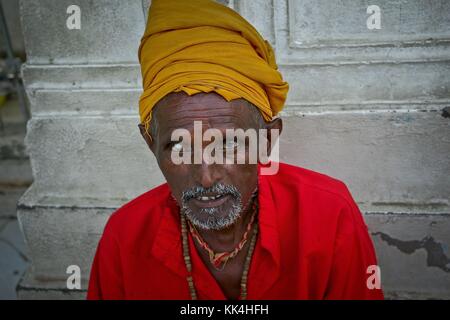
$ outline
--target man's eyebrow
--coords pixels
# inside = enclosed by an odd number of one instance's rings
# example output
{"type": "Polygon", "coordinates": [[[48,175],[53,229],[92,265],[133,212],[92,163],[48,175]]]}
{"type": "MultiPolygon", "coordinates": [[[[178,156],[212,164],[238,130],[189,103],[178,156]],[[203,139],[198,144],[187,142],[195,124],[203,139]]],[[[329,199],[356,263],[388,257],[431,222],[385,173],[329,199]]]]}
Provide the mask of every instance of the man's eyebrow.
{"type": "MultiPolygon", "coordinates": [[[[162,146],[164,146],[168,145],[172,142],[177,141],[176,139],[172,140],[172,132],[178,129],[188,129],[184,128],[177,127],[173,129],[161,130],[161,134],[159,137],[162,146]]],[[[181,139],[181,138],[182,137],[178,138],[181,139]]]]}

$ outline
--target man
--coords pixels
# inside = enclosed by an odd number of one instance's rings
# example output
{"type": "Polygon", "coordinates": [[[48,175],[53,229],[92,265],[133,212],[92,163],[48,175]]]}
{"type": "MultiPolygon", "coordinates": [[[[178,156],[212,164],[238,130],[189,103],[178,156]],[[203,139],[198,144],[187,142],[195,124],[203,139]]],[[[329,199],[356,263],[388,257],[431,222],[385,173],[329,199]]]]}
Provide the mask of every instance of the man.
{"type": "Polygon", "coordinates": [[[272,48],[251,25],[231,9],[209,0],[182,1],[170,0],[153,0],[149,13],[148,23],[139,51],[144,90],[140,100],[141,134],[152,151],[167,182],[133,200],[114,213],[109,220],[100,241],[92,268],[88,294],[88,299],[382,299],[383,295],[380,288],[371,284],[367,270],[376,266],[374,249],[360,212],[344,183],[320,173],[281,163],[277,164],[275,174],[262,174],[272,163],[262,164],[259,151],[265,146],[270,150],[275,146],[276,133],[282,131],[282,120],[274,117],[283,107],[288,88],[277,68],[272,48]],[[258,140],[258,162],[248,161],[255,150],[249,147],[251,139],[220,139],[221,134],[237,129],[264,133],[258,140]],[[204,151],[212,140],[217,148],[206,157],[204,151]],[[213,139],[203,138],[210,128],[219,134],[213,139]],[[188,134],[192,139],[174,135],[178,130],[188,134]],[[225,161],[209,161],[219,155],[225,155],[225,161]],[[186,156],[181,164],[174,159],[181,155],[186,156]],[[195,144],[200,135],[200,152],[195,144]],[[231,154],[233,162],[226,162],[231,154]]]}

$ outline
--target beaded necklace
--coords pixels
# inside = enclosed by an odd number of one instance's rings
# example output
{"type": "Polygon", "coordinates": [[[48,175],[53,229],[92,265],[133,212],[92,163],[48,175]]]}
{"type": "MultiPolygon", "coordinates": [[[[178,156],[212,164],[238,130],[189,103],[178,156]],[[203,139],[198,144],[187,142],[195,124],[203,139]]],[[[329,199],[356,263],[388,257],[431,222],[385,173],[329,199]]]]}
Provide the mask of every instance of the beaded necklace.
{"type": "Polygon", "coordinates": [[[189,229],[192,235],[196,240],[202,248],[208,252],[210,261],[214,268],[219,271],[222,271],[225,267],[229,259],[233,258],[241,251],[248,239],[249,233],[250,232],[254,222],[257,210],[256,209],[256,201],[253,201],[252,209],[253,213],[241,240],[232,251],[228,252],[223,252],[215,253],[210,247],[203,239],[193,224],[189,220],[188,223],[189,229]]]}
{"type": "MultiPolygon", "coordinates": [[[[192,266],[191,259],[189,251],[187,223],[184,214],[180,214],[181,220],[181,229],[182,239],[183,255],[188,274],[186,278],[188,283],[190,295],[192,300],[197,300],[197,295],[192,275],[192,266]]],[[[240,284],[241,291],[240,296],[241,300],[246,300],[247,296],[247,278],[251,260],[256,243],[257,236],[258,230],[258,225],[256,222],[250,244],[244,264],[244,268],[240,284]]],[[[254,211],[246,232],[250,231],[256,214],[258,210],[257,204],[255,204],[257,202],[255,199],[254,203],[254,211]]]]}

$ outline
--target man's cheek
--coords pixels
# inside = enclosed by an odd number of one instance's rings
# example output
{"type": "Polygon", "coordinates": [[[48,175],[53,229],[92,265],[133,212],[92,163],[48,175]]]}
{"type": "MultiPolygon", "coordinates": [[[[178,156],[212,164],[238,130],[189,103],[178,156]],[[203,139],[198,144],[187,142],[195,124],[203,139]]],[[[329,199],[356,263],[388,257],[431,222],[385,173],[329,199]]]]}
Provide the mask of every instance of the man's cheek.
{"type": "Polygon", "coordinates": [[[160,167],[163,172],[164,173],[170,175],[176,175],[181,173],[179,172],[185,171],[187,171],[182,169],[186,166],[183,164],[177,164],[173,162],[169,154],[165,154],[161,156],[160,161],[160,167]]]}
{"type": "Polygon", "coordinates": [[[171,188],[172,192],[177,194],[181,194],[181,192],[188,188],[190,177],[189,170],[186,165],[175,165],[169,161],[164,161],[160,166],[162,172],[168,183],[171,188]]]}

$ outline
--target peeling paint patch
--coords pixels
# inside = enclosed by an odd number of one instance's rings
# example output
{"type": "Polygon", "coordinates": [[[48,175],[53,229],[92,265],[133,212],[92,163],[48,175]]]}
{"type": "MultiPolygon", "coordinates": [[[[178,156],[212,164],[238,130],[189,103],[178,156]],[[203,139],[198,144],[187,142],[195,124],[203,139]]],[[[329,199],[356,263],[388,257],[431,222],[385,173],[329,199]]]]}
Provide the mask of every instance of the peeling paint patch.
{"type": "Polygon", "coordinates": [[[442,117],[446,118],[450,118],[450,107],[446,107],[444,108],[443,108],[442,112],[441,116],[442,114],[442,117]]]}
{"type": "Polygon", "coordinates": [[[371,234],[374,236],[378,236],[389,245],[395,247],[402,252],[407,254],[411,254],[420,249],[424,249],[427,253],[427,266],[437,267],[444,271],[448,273],[450,272],[450,258],[445,255],[444,249],[442,244],[434,240],[434,238],[430,236],[427,236],[420,240],[405,241],[393,238],[387,234],[382,232],[375,232],[371,234]]]}

